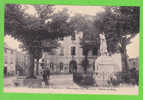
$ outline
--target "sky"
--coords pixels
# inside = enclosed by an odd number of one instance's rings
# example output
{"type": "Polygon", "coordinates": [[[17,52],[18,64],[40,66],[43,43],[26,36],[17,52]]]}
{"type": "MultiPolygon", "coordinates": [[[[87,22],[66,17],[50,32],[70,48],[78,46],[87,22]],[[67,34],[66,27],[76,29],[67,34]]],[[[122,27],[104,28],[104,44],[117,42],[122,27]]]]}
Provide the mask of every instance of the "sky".
{"type": "Polygon", "coordinates": [[[18,49],[16,50],[21,51],[21,49],[19,49],[19,44],[21,44],[21,43],[10,36],[5,36],[4,40],[5,44],[6,42],[8,46],[13,49],[18,49]]]}
{"type": "Polygon", "coordinates": [[[55,5],[56,11],[60,11],[64,8],[67,8],[69,10],[69,14],[72,16],[73,16],[78,13],[84,15],[90,15],[94,16],[99,12],[103,12],[104,10],[105,9],[101,6],[56,6],[55,5]]]}
{"type": "MultiPolygon", "coordinates": [[[[73,16],[78,13],[83,15],[87,14],[85,15],[91,15],[95,16],[98,12],[102,12],[104,11],[103,7],[99,6],[85,6],[87,7],[79,6],[55,6],[55,12],[61,11],[63,8],[67,8],[69,11],[69,13],[72,17],[73,16]]],[[[139,33],[136,37],[131,40],[131,45],[130,43],[127,47],[127,52],[129,56],[129,58],[134,58],[139,56],[139,33]]],[[[14,49],[18,49],[16,50],[21,51],[19,48],[19,46],[20,42],[19,42],[13,38],[9,36],[6,36],[4,41],[8,44],[8,46],[14,49]]],[[[26,7],[27,9],[25,12],[29,14],[34,15],[35,13],[35,9],[34,11],[33,7],[29,6],[26,7]]]]}
{"type": "MultiPolygon", "coordinates": [[[[105,11],[103,10],[105,9],[101,6],[71,6],[65,5],[67,6],[63,5],[65,6],[61,5],[57,5],[53,7],[55,9],[54,12],[62,11],[64,9],[62,8],[67,8],[69,12],[67,12],[71,15],[69,16],[73,16],[78,13],[79,13],[83,15],[88,14],[86,15],[91,15],[95,16],[96,14],[96,13],[105,11]]],[[[36,11],[35,10],[32,6],[29,5],[23,6],[24,9],[26,7],[27,10],[24,11],[27,13],[33,15],[35,15],[36,11]]]]}
{"type": "Polygon", "coordinates": [[[131,45],[130,43],[127,47],[127,54],[128,54],[130,58],[134,58],[139,56],[139,34],[137,34],[136,37],[135,36],[132,40],[131,38],[131,45]]]}

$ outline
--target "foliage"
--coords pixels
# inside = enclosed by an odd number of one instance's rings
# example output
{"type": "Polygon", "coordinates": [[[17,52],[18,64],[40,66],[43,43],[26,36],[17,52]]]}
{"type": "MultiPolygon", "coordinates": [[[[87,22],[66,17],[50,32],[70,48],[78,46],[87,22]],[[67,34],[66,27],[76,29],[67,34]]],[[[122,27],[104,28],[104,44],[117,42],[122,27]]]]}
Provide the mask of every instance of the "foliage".
{"type": "Polygon", "coordinates": [[[99,48],[99,36],[97,31],[95,27],[94,26],[94,22],[95,18],[94,16],[86,15],[76,14],[76,15],[72,17],[70,23],[71,21],[71,26],[73,29],[78,31],[79,33],[80,31],[83,32],[83,37],[80,42],[81,46],[82,50],[83,48],[85,58],[83,59],[82,66],[84,68],[84,72],[86,72],[86,71],[89,66],[88,55],[89,51],[96,47],[98,50],[99,48]]]}
{"type": "Polygon", "coordinates": [[[5,8],[5,35],[10,35],[16,39],[22,42],[24,44],[21,47],[28,51],[28,52],[30,56],[31,64],[29,68],[29,73],[31,78],[31,75],[33,78],[34,68],[34,58],[39,59],[41,56],[42,49],[47,49],[45,50],[51,51],[52,48],[56,48],[58,46],[56,40],[57,38],[69,35],[73,30],[70,30],[70,25],[68,21],[69,17],[67,13],[67,10],[64,10],[60,12],[56,13],[53,12],[54,10],[51,5],[31,5],[35,11],[35,13],[36,14],[32,15],[25,13],[24,5],[8,4],[5,8]],[[47,47],[43,47],[42,42],[42,40],[49,40],[49,43],[51,45],[47,47]]]}
{"type": "Polygon", "coordinates": [[[121,52],[124,71],[127,71],[128,69],[127,58],[127,54],[126,47],[130,42],[131,39],[136,36],[139,32],[139,7],[105,7],[105,12],[101,13],[99,13],[96,15],[96,19],[94,23],[95,27],[96,27],[98,32],[100,33],[104,32],[106,37],[108,48],[107,48],[109,52],[114,53],[118,52],[119,51],[121,52]]]}
{"type": "Polygon", "coordinates": [[[138,70],[137,70],[134,68],[130,69],[129,68],[128,72],[120,72],[116,74],[117,78],[118,79],[114,80],[111,81],[113,85],[116,85],[123,84],[121,83],[126,84],[138,85],[138,78],[139,80],[138,70]],[[116,83],[117,83],[118,84],[116,84],[116,83]]]}
{"type": "Polygon", "coordinates": [[[94,83],[93,73],[89,72],[91,73],[73,73],[73,78],[74,82],[80,85],[86,86],[84,85],[88,86],[89,85],[93,85],[94,83]]]}
{"type": "Polygon", "coordinates": [[[83,15],[77,14],[71,18],[71,22],[70,20],[72,26],[71,27],[76,30],[78,31],[82,31],[83,33],[83,41],[81,42],[84,42],[84,40],[87,40],[99,42],[98,41],[97,39],[99,38],[98,35],[96,28],[94,27],[94,23],[95,17],[93,16],[87,15],[83,15]]]}
{"type": "Polygon", "coordinates": [[[69,16],[67,14],[64,10],[58,13],[54,14],[53,11],[52,6],[50,5],[33,5],[34,8],[33,9],[35,8],[36,12],[37,12],[35,16],[32,16],[25,13],[23,9],[19,9],[21,8],[21,5],[8,5],[6,6],[5,17],[5,35],[10,35],[15,38],[22,42],[24,44],[25,48],[29,49],[31,45],[36,45],[37,43],[38,42],[45,39],[51,39],[51,40],[59,37],[60,36],[66,36],[70,29],[69,30],[69,26],[67,22],[69,16]],[[64,30],[65,32],[62,31],[64,30]],[[13,13],[14,12],[16,13],[13,13]]]}

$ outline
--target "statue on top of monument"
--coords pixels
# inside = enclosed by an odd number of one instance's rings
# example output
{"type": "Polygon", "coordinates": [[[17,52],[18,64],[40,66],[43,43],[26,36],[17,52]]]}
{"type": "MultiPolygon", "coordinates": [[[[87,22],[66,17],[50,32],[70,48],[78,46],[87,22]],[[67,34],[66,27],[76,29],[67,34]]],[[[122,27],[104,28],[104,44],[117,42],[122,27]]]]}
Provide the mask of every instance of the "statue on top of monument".
{"type": "Polygon", "coordinates": [[[100,34],[99,33],[100,39],[100,52],[101,56],[107,56],[108,55],[107,46],[106,40],[104,32],[100,34]]]}

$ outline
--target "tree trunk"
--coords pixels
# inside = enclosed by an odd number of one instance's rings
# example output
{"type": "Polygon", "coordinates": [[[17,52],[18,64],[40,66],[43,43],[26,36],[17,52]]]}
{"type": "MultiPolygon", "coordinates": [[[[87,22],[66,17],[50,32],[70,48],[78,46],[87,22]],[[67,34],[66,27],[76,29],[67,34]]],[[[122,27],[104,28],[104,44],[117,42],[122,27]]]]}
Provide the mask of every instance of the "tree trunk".
{"type": "Polygon", "coordinates": [[[88,56],[88,51],[90,50],[87,50],[85,55],[83,67],[84,67],[84,71],[86,74],[87,70],[87,69],[89,65],[88,56]]]}
{"type": "Polygon", "coordinates": [[[122,53],[121,56],[122,56],[122,60],[123,72],[127,72],[128,71],[128,67],[127,56],[125,53],[122,53]]]}
{"type": "Polygon", "coordinates": [[[34,74],[34,56],[31,52],[29,55],[30,55],[30,65],[29,66],[27,79],[32,78],[34,78],[35,80],[36,76],[34,74]]]}
{"type": "Polygon", "coordinates": [[[122,42],[121,45],[122,46],[121,49],[122,49],[121,52],[122,60],[123,72],[127,72],[129,68],[128,67],[127,54],[126,46],[126,42],[122,42]]]}

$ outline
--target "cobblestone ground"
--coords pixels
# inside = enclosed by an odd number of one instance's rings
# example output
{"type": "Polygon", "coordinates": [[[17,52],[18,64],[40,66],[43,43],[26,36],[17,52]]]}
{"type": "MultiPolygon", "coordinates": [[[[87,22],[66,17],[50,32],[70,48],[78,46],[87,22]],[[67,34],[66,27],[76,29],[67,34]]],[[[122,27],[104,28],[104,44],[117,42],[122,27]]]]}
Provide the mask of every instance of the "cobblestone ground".
{"type": "MultiPolygon", "coordinates": [[[[64,89],[65,88],[78,89],[83,88],[94,89],[98,88],[96,86],[84,87],[80,86],[73,82],[72,74],[68,74],[64,75],[51,75],[49,81],[49,85],[47,86],[44,85],[44,83],[42,87],[47,88],[60,88],[64,89]]],[[[12,76],[14,77],[5,77],[4,80],[4,87],[15,87],[14,81],[16,80],[16,76],[12,76]]],[[[131,87],[129,88],[136,87],[128,84],[122,84],[118,87],[131,87]]],[[[42,79],[41,75],[40,77],[39,75],[38,78],[42,79]]]]}
{"type": "MultiPolygon", "coordinates": [[[[41,89],[37,89],[37,91],[34,90],[37,88],[34,88],[34,89],[30,87],[31,88],[24,86],[20,86],[16,87],[14,84],[14,82],[16,79],[16,77],[8,77],[4,78],[4,87],[5,85],[4,90],[6,92],[22,92],[22,93],[26,91],[26,93],[48,93],[46,92],[51,93],[72,93],[71,90],[74,90],[74,93],[80,93],[91,94],[89,93],[93,94],[97,94],[95,93],[100,94],[129,94],[138,95],[138,86],[134,86],[127,84],[121,84],[121,86],[117,87],[98,87],[94,86],[86,87],[80,86],[73,82],[72,75],[70,74],[68,75],[51,75],[50,77],[49,84],[48,86],[42,85],[43,86],[39,88],[41,89]],[[67,92],[64,91],[67,89],[67,92]]],[[[41,80],[42,77],[37,77],[41,80]]]]}
{"type": "Polygon", "coordinates": [[[49,83],[49,87],[54,88],[81,88],[76,84],[74,83],[73,80],[71,73],[70,75],[52,75],[50,78],[49,83]]]}
{"type": "Polygon", "coordinates": [[[4,87],[14,87],[14,80],[16,80],[16,76],[12,76],[8,77],[5,77],[4,80],[4,87]]]}
{"type": "MultiPolygon", "coordinates": [[[[74,83],[72,78],[72,74],[68,74],[64,75],[51,75],[49,81],[49,87],[48,85],[47,88],[80,88],[78,85],[74,83]]],[[[5,77],[4,80],[4,86],[7,87],[14,87],[15,86],[14,83],[15,79],[16,81],[16,76],[11,76],[13,77],[5,77]]],[[[38,78],[42,79],[41,75],[40,77],[39,75],[38,78]]],[[[46,86],[44,86],[42,87],[46,87],[46,86]]]]}

